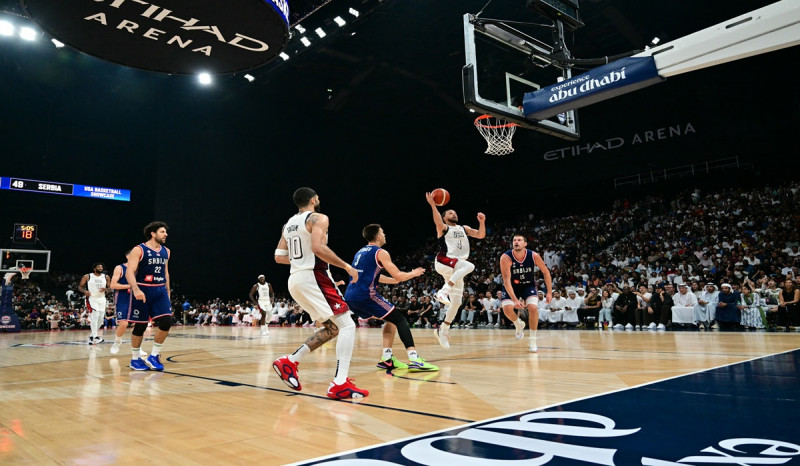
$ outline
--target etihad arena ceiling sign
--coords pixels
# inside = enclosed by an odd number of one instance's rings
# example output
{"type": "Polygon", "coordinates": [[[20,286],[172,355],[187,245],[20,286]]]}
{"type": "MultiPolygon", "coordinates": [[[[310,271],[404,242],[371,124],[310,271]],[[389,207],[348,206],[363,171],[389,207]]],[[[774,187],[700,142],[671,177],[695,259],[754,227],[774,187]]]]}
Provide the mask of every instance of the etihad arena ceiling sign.
{"type": "Polygon", "coordinates": [[[21,5],[32,19],[55,38],[83,52],[115,63],[146,70],[175,74],[192,74],[202,72],[218,74],[238,72],[264,65],[278,55],[289,40],[289,0],[20,0],[21,5]]]}

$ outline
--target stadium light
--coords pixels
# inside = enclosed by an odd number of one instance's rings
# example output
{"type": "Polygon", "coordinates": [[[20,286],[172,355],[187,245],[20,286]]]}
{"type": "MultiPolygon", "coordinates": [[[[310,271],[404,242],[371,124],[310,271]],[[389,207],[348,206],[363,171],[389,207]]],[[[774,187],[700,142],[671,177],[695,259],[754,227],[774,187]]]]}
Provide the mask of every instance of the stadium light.
{"type": "Polygon", "coordinates": [[[62,48],[66,45],[64,43],[57,40],[57,39],[54,38],[50,40],[53,43],[56,48],[62,48]]]}
{"type": "Polygon", "coordinates": [[[0,36],[12,36],[14,33],[14,28],[13,24],[5,20],[0,20],[0,36]]]}
{"type": "Polygon", "coordinates": [[[37,36],[37,32],[32,28],[28,27],[21,27],[20,29],[19,36],[23,39],[29,41],[33,41],[35,40],[37,36]]]}
{"type": "Polygon", "coordinates": [[[355,17],[359,17],[360,13],[356,10],[353,8],[349,8],[348,12],[353,16],[355,17]]]}
{"type": "Polygon", "coordinates": [[[347,23],[339,16],[338,16],[334,18],[334,22],[341,27],[345,25],[347,23]]]}
{"type": "Polygon", "coordinates": [[[305,34],[306,30],[302,25],[298,24],[295,27],[299,33],[300,32],[301,34],[305,34]]]}
{"type": "Polygon", "coordinates": [[[290,56],[284,52],[282,52],[278,55],[285,61],[289,60],[290,56]]]}
{"type": "Polygon", "coordinates": [[[252,83],[255,79],[255,77],[249,74],[245,74],[244,77],[247,81],[252,83]]]}
{"type": "Polygon", "coordinates": [[[205,72],[204,73],[200,73],[198,76],[198,82],[203,85],[209,85],[212,83],[212,79],[210,74],[205,72]]]}
{"type": "Polygon", "coordinates": [[[327,35],[326,34],[322,29],[318,27],[319,28],[315,29],[315,33],[321,38],[323,38],[327,35]]]}
{"type": "Polygon", "coordinates": [[[304,37],[303,37],[300,39],[302,44],[306,47],[309,47],[311,44],[310,40],[308,38],[304,37]]]}

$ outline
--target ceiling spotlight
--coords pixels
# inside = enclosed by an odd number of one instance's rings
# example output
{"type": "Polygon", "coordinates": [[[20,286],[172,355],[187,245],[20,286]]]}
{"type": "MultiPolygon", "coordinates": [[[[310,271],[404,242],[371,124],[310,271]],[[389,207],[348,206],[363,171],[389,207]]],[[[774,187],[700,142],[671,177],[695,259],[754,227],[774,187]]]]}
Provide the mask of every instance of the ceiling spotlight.
{"type": "Polygon", "coordinates": [[[57,39],[54,38],[50,40],[53,43],[56,48],[62,48],[66,45],[64,43],[57,40],[57,39]]]}
{"type": "Polygon", "coordinates": [[[306,47],[309,47],[311,44],[310,40],[308,38],[304,37],[303,36],[300,40],[302,44],[306,47]]]}
{"type": "Polygon", "coordinates": [[[28,27],[21,27],[20,30],[19,35],[22,39],[26,40],[31,41],[35,40],[37,36],[37,32],[32,28],[28,27]]]}
{"type": "Polygon", "coordinates": [[[14,34],[14,26],[10,22],[3,20],[1,21],[0,22],[0,35],[5,36],[10,36],[14,34]]]}
{"type": "Polygon", "coordinates": [[[655,37],[651,40],[650,45],[654,46],[658,44],[660,42],[660,38],[656,37],[655,37]]]}
{"type": "Polygon", "coordinates": [[[284,52],[282,52],[278,55],[285,61],[289,60],[290,56],[284,52]]]}
{"type": "Polygon", "coordinates": [[[326,35],[326,34],[321,28],[317,28],[316,30],[315,28],[315,32],[320,38],[324,38],[326,35]]]}
{"type": "Polygon", "coordinates": [[[353,16],[355,17],[359,17],[360,13],[356,10],[353,8],[349,8],[348,12],[353,16]]]}
{"type": "Polygon", "coordinates": [[[212,82],[212,78],[210,74],[206,72],[198,74],[198,82],[203,85],[210,85],[212,82]]]}
{"type": "Polygon", "coordinates": [[[341,27],[345,25],[347,23],[339,16],[338,16],[334,18],[334,22],[341,27]]]}
{"type": "Polygon", "coordinates": [[[298,24],[295,27],[299,33],[300,32],[301,34],[305,34],[306,30],[302,25],[298,24]]]}
{"type": "Polygon", "coordinates": [[[252,83],[255,79],[255,77],[249,74],[245,74],[244,77],[247,81],[252,83]]]}

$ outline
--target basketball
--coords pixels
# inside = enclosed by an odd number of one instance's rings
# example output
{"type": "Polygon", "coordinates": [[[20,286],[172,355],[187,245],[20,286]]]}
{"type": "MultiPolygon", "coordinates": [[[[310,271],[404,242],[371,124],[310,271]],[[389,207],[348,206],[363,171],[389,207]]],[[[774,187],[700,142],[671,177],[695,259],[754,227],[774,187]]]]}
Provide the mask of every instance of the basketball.
{"type": "Polygon", "coordinates": [[[431,192],[432,198],[434,202],[437,206],[444,206],[449,202],[450,198],[449,192],[446,190],[441,188],[437,188],[431,192]]]}

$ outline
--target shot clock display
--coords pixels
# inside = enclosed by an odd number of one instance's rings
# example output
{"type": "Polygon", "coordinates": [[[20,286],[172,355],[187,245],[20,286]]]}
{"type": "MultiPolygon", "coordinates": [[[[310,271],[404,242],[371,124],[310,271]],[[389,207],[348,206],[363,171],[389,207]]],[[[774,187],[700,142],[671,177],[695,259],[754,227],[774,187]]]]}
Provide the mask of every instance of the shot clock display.
{"type": "Polygon", "coordinates": [[[34,224],[22,223],[15,223],[14,226],[13,243],[22,244],[36,244],[38,233],[38,226],[34,224]]]}

